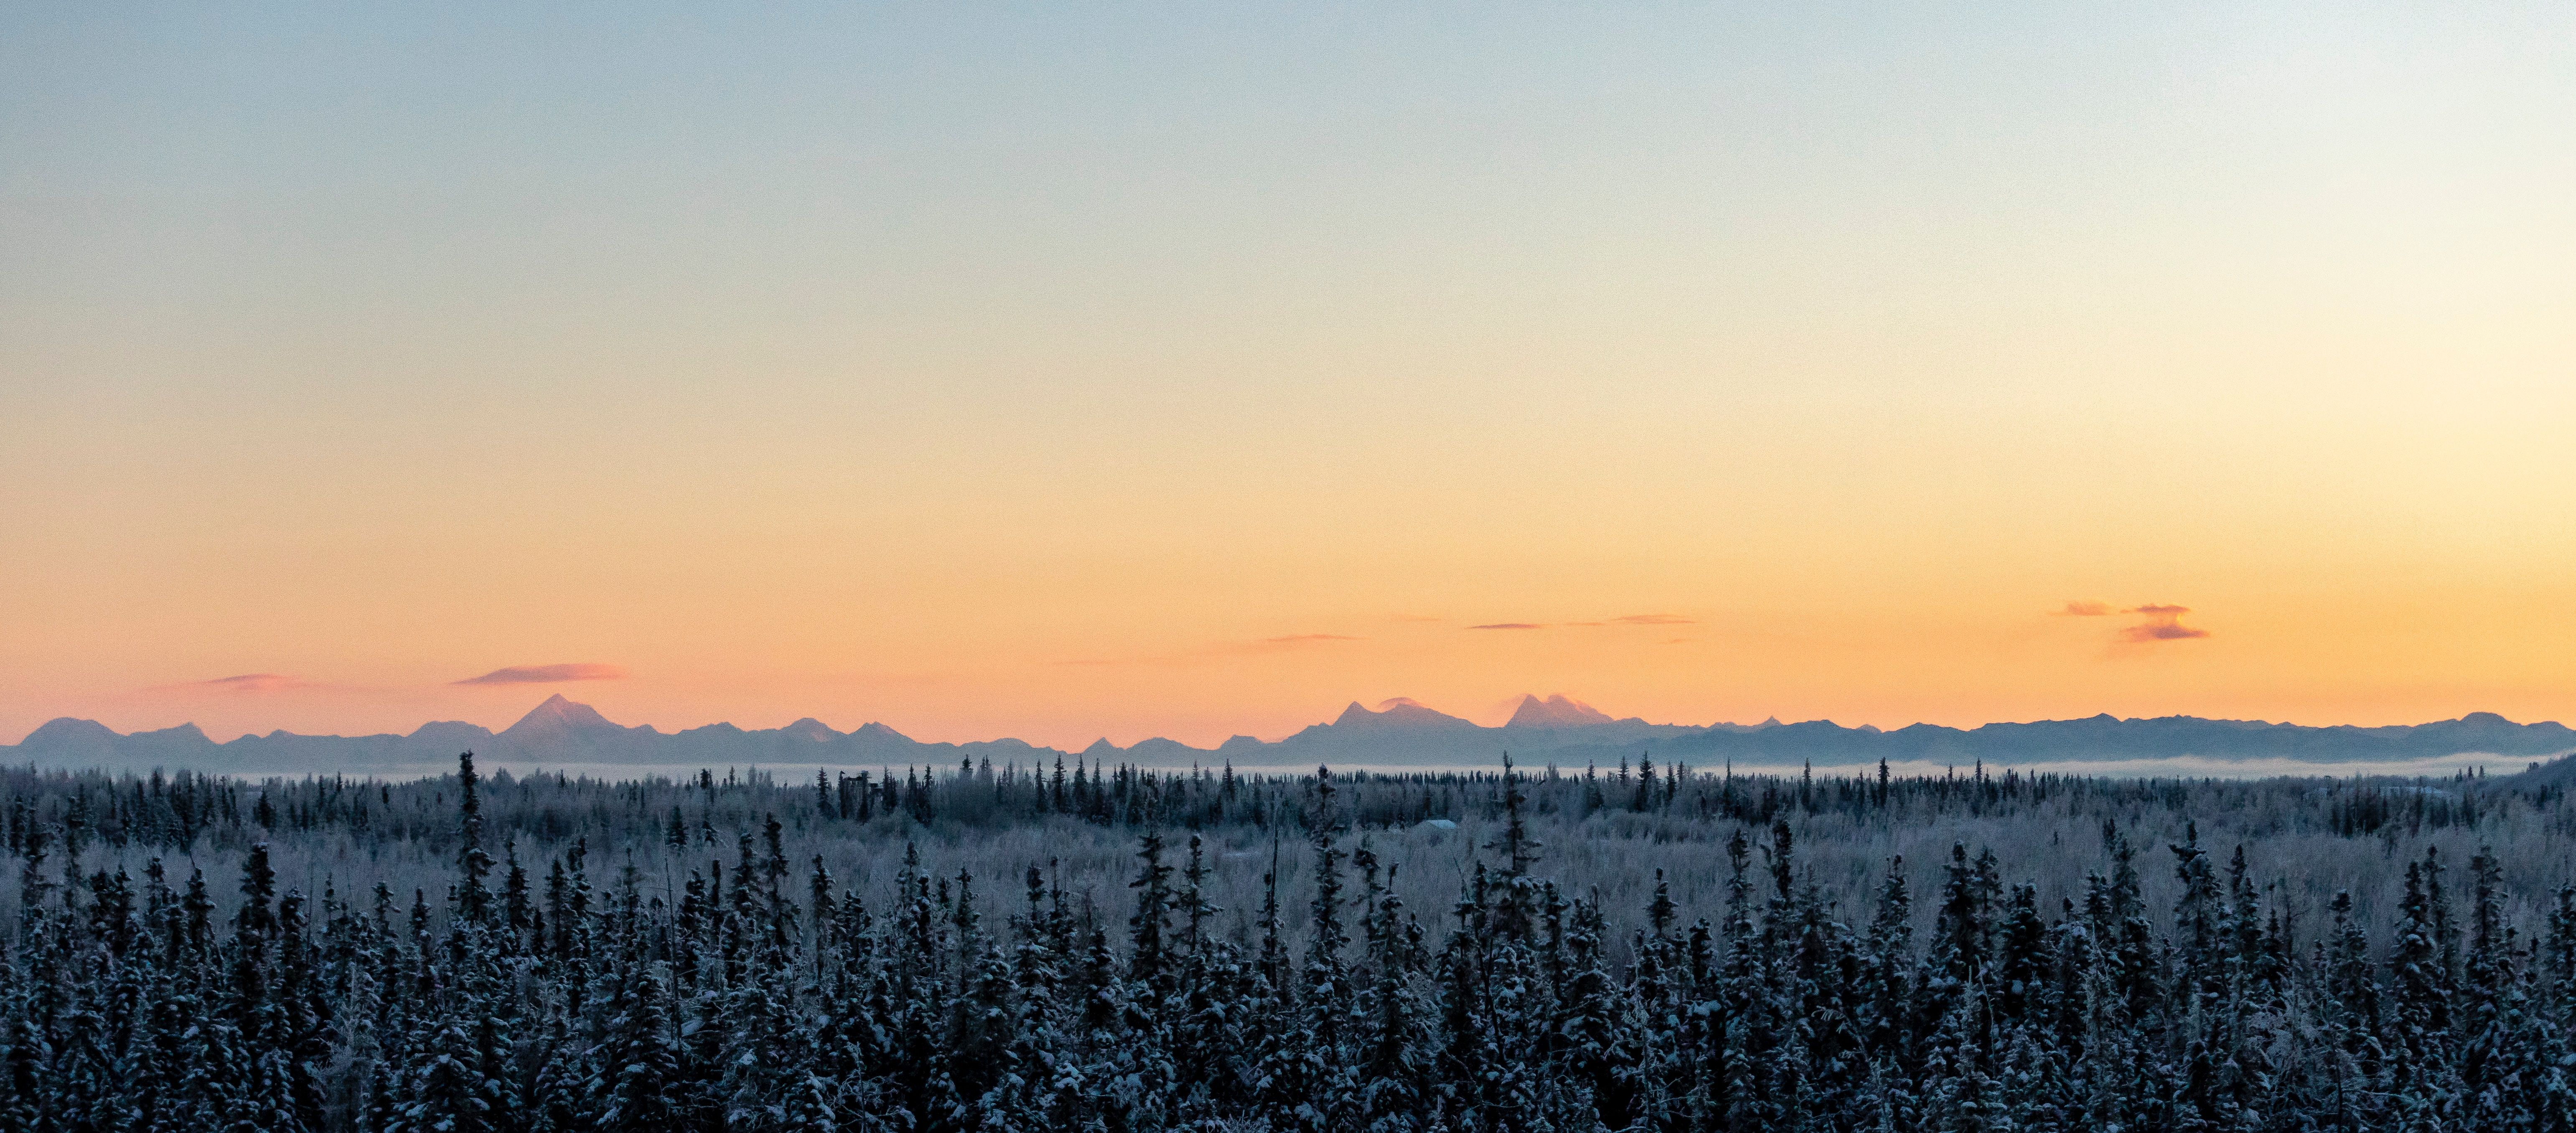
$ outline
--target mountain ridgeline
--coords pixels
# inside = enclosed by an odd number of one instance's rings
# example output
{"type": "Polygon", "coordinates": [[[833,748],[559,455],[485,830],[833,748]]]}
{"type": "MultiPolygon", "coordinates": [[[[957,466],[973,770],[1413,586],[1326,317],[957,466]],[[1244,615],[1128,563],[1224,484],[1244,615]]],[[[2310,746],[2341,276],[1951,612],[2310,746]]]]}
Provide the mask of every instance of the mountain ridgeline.
{"type": "Polygon", "coordinates": [[[1506,724],[1486,727],[1400,697],[1371,709],[1354,702],[1336,718],[1272,742],[1240,735],[1207,749],[1156,737],[1123,747],[1101,740],[1078,752],[1007,739],[962,743],[917,741],[879,722],[844,733],[809,717],[778,729],[746,729],[722,722],[672,733],[614,723],[592,708],[556,694],[501,732],[454,720],[428,723],[408,735],[312,736],[276,731],[218,743],[193,724],[123,735],[89,719],[56,718],[0,752],[0,761],[54,767],[144,770],[159,767],[230,773],[349,772],[380,775],[436,770],[468,748],[493,761],[552,766],[952,766],[966,759],[1034,765],[1059,759],[1159,767],[1229,764],[1244,767],[1491,767],[1508,751],[1525,765],[1608,766],[1641,757],[1693,766],[1852,767],[1877,763],[2018,765],[2190,758],[2219,761],[2291,760],[2331,765],[2426,760],[2469,754],[2538,760],[2576,751],[2576,731],[2555,722],[2520,724],[2486,712],[2426,724],[2377,727],[2313,726],[2181,716],[1996,723],[1967,730],[1922,723],[1893,730],[1828,722],[1679,725],[1614,718],[1564,696],[1525,697],[1506,724]]]}

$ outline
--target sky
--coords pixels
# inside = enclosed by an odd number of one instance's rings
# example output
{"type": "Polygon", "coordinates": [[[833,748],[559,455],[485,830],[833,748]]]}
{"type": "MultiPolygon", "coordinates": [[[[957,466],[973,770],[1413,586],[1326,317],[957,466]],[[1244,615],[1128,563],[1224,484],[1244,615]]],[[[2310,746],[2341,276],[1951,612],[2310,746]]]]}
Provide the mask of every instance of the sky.
{"type": "Polygon", "coordinates": [[[2329,724],[2576,715],[2576,15],[2561,4],[1806,5],[891,5],[12,6],[0,11],[0,741],[67,714],[130,730],[196,722],[212,733],[405,731],[431,718],[504,725],[557,691],[631,724],[884,722],[925,740],[1270,737],[1396,695],[1491,723],[1524,691],[1663,722],[1816,718],[1882,725],[2183,713],[2329,724]]]}

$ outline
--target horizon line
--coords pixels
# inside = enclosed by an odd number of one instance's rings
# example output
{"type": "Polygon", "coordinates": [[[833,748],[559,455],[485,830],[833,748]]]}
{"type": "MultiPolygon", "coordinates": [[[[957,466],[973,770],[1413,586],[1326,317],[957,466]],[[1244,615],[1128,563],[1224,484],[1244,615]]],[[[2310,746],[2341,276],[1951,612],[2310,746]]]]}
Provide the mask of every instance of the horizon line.
{"type": "MultiPolygon", "coordinates": [[[[409,738],[434,725],[450,724],[479,729],[496,738],[527,723],[548,704],[557,701],[598,714],[602,720],[628,731],[642,730],[668,737],[708,728],[729,727],[745,732],[781,731],[809,720],[841,738],[855,735],[873,726],[915,743],[955,745],[1021,743],[1035,749],[1075,754],[1104,744],[1121,751],[1152,743],[1165,743],[1214,754],[1242,739],[1269,746],[1282,743],[1312,728],[1333,727],[1354,708],[1375,718],[1399,702],[1484,731],[1510,730],[1519,713],[1499,724],[1486,724],[1435,709],[1410,697],[1387,698],[1377,710],[1352,699],[1340,715],[1313,723],[1271,739],[1240,732],[1206,748],[1157,734],[1121,744],[1102,736],[1080,746],[1056,746],[1003,735],[983,739],[924,740],[875,718],[846,729],[838,728],[809,713],[775,727],[753,728],[722,719],[665,731],[653,724],[619,725],[592,706],[556,692],[501,729],[454,719],[424,720],[407,732],[299,733],[276,727],[264,732],[246,730],[230,739],[217,740],[192,720],[165,727],[120,731],[94,718],[64,715],[47,719],[5,746],[16,748],[47,728],[66,723],[94,725],[120,739],[193,729],[217,746],[272,736],[350,740],[382,736],[409,738]]],[[[2082,716],[2046,717],[2023,720],[1991,720],[1968,726],[1938,724],[1920,720],[1894,727],[1839,724],[1829,717],[1782,721],[1775,712],[1758,723],[1747,724],[1726,720],[1698,723],[1655,722],[1632,716],[1588,723],[1523,725],[1521,730],[1582,730],[1633,723],[1649,727],[1697,730],[1774,728],[1821,724],[1846,731],[1886,734],[1924,727],[1971,733],[1989,727],[2082,722],[2106,718],[2121,723],[2179,720],[2323,730],[2409,728],[2489,717],[2515,727],[2568,726],[2557,720],[2516,721],[2497,713],[2477,709],[2458,716],[2401,724],[2303,724],[2288,720],[2202,716],[2180,712],[2161,715],[2120,716],[2104,711],[2082,716]]],[[[1534,694],[1523,694],[1529,700],[1541,700],[1534,694]]]]}

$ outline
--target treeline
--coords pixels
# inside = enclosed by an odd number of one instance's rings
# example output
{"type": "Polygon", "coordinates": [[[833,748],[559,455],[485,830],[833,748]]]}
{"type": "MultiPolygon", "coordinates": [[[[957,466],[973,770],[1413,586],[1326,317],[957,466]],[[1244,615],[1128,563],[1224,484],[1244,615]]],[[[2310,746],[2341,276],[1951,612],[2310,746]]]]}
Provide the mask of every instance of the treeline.
{"type": "MultiPolygon", "coordinates": [[[[1060,757],[1051,770],[970,762],[953,769],[909,768],[852,774],[821,769],[803,783],[755,770],[611,782],[540,773],[517,778],[504,771],[483,788],[489,831],[495,837],[552,841],[581,837],[621,843],[686,832],[705,840],[776,814],[798,829],[844,821],[990,829],[1064,816],[1100,826],[1205,829],[1236,824],[1302,830],[1305,812],[1299,776],[1237,775],[1232,767],[1174,770],[1075,763],[1069,771],[1060,757]]],[[[2129,779],[1985,772],[1981,766],[1936,777],[1849,776],[1716,774],[1641,758],[1638,767],[1547,769],[1520,779],[1531,814],[1577,819],[1618,811],[1768,826],[1775,818],[1830,815],[1881,822],[1935,814],[2010,814],[2057,803],[2104,814],[2241,810],[2294,791],[2318,796],[2325,806],[2296,805],[2283,821],[2344,836],[2474,827],[2500,810],[2563,803],[2563,792],[2493,790],[2469,772],[2446,781],[2129,779]]],[[[6,842],[13,853],[38,826],[58,830],[75,852],[92,843],[186,853],[203,836],[234,850],[285,832],[334,832],[444,847],[455,835],[452,777],[399,783],[321,776],[253,782],[182,772],[142,776],[20,768],[0,772],[6,842]]],[[[1361,828],[1392,828],[1437,819],[1491,818],[1500,810],[1499,774],[1446,771],[1345,776],[1345,819],[1361,828]]]]}
{"type": "MultiPolygon", "coordinates": [[[[15,784],[9,834],[23,864],[0,1008],[6,1130],[668,1130],[2053,1130],[2568,1129],[2576,986],[2576,889],[2544,893],[2530,931],[2518,925],[2498,855],[2407,851],[2393,916],[2370,922],[2341,894],[2313,924],[2238,851],[2203,846],[2195,827],[2152,849],[2119,824],[2081,832],[2104,851],[2076,891],[2047,903],[1991,850],[1950,847],[1920,908],[1902,861],[1850,893],[1821,881],[1799,836],[1845,809],[2028,806],[2034,793],[2082,792],[2141,807],[2160,791],[2214,805],[2237,787],[1966,776],[1934,780],[1756,781],[1665,774],[1444,780],[1087,775],[1064,796],[1077,830],[1114,822],[1130,845],[1115,902],[1038,860],[1005,877],[937,864],[910,848],[884,884],[850,885],[819,854],[791,856],[788,819],[927,836],[973,807],[1057,806],[1053,791],[973,767],[922,785],[931,813],[849,814],[837,781],[485,785],[466,758],[457,777],[421,784],[277,783],[251,794],[221,780],[170,779],[205,836],[246,838],[233,895],[169,857],[109,869],[108,840],[145,837],[80,779],[15,784]],[[1722,841],[1668,843],[1671,867],[1713,849],[1722,897],[1709,909],[1683,908],[1661,870],[1635,910],[1554,880],[1533,820],[1541,801],[1725,830],[1722,841]],[[280,878],[271,849],[322,837],[374,848],[423,822],[442,803],[442,883],[404,890],[354,877],[310,895],[280,878]],[[1429,807],[1493,808],[1451,901],[1406,902],[1389,851],[1429,807]],[[1271,850],[1249,908],[1218,908],[1214,834],[1190,823],[1268,824],[1271,850]],[[627,844],[606,862],[582,832],[611,821],[689,862],[684,884],[656,886],[627,844]],[[706,846],[727,801],[751,806],[727,845],[706,846]],[[552,824],[572,840],[541,860],[516,849],[552,824]],[[66,851],[71,803],[82,805],[89,860],[66,851]]],[[[2255,785],[2227,813],[2264,822],[2295,812],[2332,827],[2335,791],[2255,785]]],[[[2521,804],[2461,782],[2446,801],[2496,810],[2521,804]]]]}

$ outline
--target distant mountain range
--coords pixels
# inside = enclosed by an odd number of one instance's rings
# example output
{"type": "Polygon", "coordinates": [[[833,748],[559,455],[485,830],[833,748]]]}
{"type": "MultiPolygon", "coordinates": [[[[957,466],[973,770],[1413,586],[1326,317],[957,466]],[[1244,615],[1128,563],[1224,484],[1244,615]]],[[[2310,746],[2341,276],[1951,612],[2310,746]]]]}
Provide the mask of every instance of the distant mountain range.
{"type": "Polygon", "coordinates": [[[1614,718],[1569,698],[1525,696],[1505,725],[1488,728],[1399,697],[1371,709],[1354,702],[1336,718],[1273,742],[1240,735],[1210,749],[1157,738],[1121,748],[1102,740],[1076,753],[1008,739],[958,744],[916,741],[878,722],[843,733],[808,717],[781,728],[749,730],[724,722],[672,733],[615,724],[590,707],[556,694],[501,732],[462,722],[429,722],[408,735],[306,736],[279,731],[217,743],[194,725],[121,735],[92,720],[56,718],[0,752],[0,761],[49,767],[162,768],[250,774],[404,774],[439,767],[467,749],[494,763],[698,767],[941,766],[967,759],[1026,764],[1064,759],[1157,766],[1494,766],[1507,750],[1523,765],[1608,766],[1646,754],[1664,764],[1845,767],[1878,762],[2017,765],[2194,757],[2225,761],[2291,759],[2330,764],[2434,759],[2467,753],[2537,759],[2576,751],[2576,731],[2554,722],[2519,724],[2488,712],[2412,726],[2326,727],[2180,717],[1995,723],[1967,730],[1924,724],[1887,731],[1828,722],[1680,725],[1614,718]]]}

